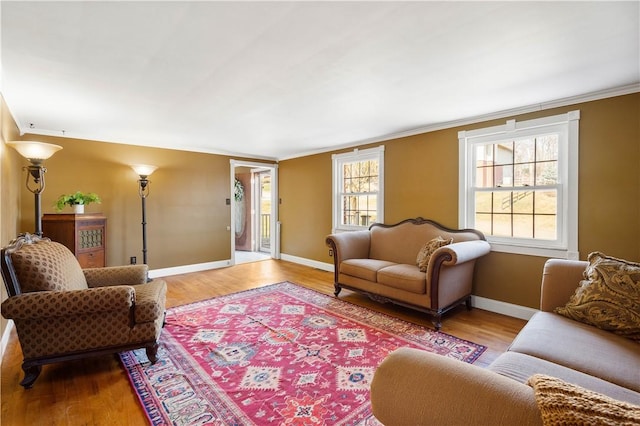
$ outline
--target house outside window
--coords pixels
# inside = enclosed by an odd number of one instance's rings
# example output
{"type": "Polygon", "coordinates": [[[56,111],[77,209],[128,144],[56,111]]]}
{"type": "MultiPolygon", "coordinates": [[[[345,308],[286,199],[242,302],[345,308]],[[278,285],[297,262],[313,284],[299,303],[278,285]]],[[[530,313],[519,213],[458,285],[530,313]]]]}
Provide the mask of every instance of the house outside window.
{"type": "Polygon", "coordinates": [[[372,223],[384,221],[384,146],[362,150],[357,149],[351,152],[333,155],[333,231],[335,232],[367,229],[372,223]]]}
{"type": "Polygon", "coordinates": [[[459,220],[462,227],[478,229],[483,232],[495,251],[551,257],[577,258],[578,131],[579,111],[573,111],[568,113],[544,118],[520,122],[509,120],[505,125],[459,132],[460,159],[459,220]]]}

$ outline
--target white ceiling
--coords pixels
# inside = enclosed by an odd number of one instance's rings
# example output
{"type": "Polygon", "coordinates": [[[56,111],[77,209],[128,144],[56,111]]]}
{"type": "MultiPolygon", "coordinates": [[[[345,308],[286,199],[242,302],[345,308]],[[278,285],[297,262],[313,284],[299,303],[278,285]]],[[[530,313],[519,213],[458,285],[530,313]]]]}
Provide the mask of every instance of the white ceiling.
{"type": "Polygon", "coordinates": [[[22,132],[196,151],[282,159],[380,139],[393,135],[498,112],[611,89],[637,91],[640,83],[640,2],[262,2],[110,2],[39,2],[1,1],[2,93],[22,132]]]}

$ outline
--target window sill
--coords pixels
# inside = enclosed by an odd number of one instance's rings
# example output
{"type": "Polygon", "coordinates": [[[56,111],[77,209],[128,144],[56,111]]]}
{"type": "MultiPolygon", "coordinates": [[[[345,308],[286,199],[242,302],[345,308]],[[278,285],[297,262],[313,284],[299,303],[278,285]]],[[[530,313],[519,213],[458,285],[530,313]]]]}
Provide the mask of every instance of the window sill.
{"type": "Polygon", "coordinates": [[[551,258],[557,258],[575,260],[579,260],[579,252],[566,249],[537,247],[517,245],[511,245],[502,243],[498,243],[489,241],[491,246],[491,250],[495,252],[544,257],[551,258]]]}

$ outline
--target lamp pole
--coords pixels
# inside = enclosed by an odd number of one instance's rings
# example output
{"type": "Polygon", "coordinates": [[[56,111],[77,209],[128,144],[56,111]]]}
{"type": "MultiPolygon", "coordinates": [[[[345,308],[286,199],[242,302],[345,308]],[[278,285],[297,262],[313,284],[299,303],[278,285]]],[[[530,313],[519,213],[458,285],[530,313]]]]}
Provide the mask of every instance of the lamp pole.
{"type": "MultiPolygon", "coordinates": [[[[149,186],[150,182],[148,178],[157,168],[156,166],[144,165],[134,165],[131,166],[139,177],[138,183],[139,183],[138,191],[141,198],[142,218],[142,243],[143,263],[148,266],[147,251],[147,238],[146,227],[147,223],[146,218],[146,199],[149,194],[149,186]]],[[[147,281],[151,281],[151,279],[147,277],[147,281]]]]}

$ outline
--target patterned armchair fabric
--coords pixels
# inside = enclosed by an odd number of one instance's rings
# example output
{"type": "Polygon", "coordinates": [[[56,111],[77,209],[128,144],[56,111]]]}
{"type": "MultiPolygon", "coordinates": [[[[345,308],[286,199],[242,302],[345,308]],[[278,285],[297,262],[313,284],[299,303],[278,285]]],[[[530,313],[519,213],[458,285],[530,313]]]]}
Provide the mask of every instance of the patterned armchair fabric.
{"type": "Polygon", "coordinates": [[[149,361],[155,363],[159,337],[164,321],[166,293],[166,283],[161,280],[147,281],[147,265],[139,265],[88,269],[82,270],[74,255],[62,244],[27,234],[18,238],[2,250],[2,275],[10,297],[1,304],[1,311],[3,316],[14,321],[24,357],[23,367],[25,377],[21,384],[26,388],[31,387],[39,375],[42,364],[145,347],[149,361]]]}

